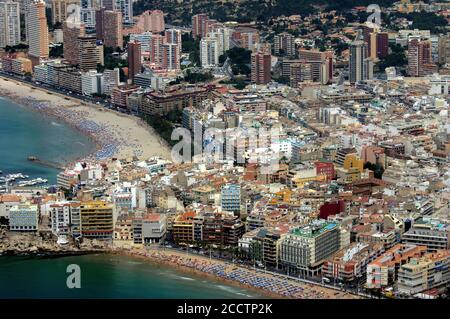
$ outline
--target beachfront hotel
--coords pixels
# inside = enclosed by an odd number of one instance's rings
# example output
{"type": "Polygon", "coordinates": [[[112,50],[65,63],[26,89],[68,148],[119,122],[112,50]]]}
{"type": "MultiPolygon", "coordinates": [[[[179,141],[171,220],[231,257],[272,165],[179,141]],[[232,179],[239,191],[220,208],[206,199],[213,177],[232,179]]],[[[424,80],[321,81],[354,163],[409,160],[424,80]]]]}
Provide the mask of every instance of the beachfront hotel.
{"type": "Polygon", "coordinates": [[[87,71],[96,70],[98,65],[104,65],[104,51],[103,44],[97,40],[95,36],[79,36],[76,41],[78,41],[78,66],[81,71],[87,71]]]}
{"type": "Polygon", "coordinates": [[[348,245],[350,240],[348,232],[340,228],[338,224],[328,222],[324,220],[316,220],[308,225],[296,228],[290,231],[282,241],[280,247],[280,259],[283,266],[288,267],[291,272],[299,272],[314,275],[320,273],[324,261],[340,249],[348,245]]]}
{"type": "Polygon", "coordinates": [[[202,87],[186,86],[182,88],[174,88],[169,90],[150,92],[144,95],[142,102],[142,106],[141,113],[147,115],[164,115],[175,110],[182,110],[187,107],[194,106],[198,106],[209,97],[209,89],[202,87]]]}
{"type": "Polygon", "coordinates": [[[107,202],[103,201],[89,201],[85,202],[82,202],[80,206],[80,219],[81,233],[82,237],[94,239],[112,239],[113,235],[114,228],[113,217],[113,205],[107,202]]]}
{"type": "Polygon", "coordinates": [[[450,273],[449,269],[450,261],[450,250],[437,250],[436,252],[428,253],[421,257],[412,258],[408,263],[401,265],[398,274],[398,290],[399,292],[410,296],[418,293],[438,287],[442,287],[446,285],[450,279],[450,273]]]}
{"type": "Polygon", "coordinates": [[[63,22],[63,50],[64,58],[69,64],[75,65],[79,63],[80,48],[79,50],[80,41],[77,38],[85,36],[86,32],[85,31],[85,25],[82,23],[71,23],[63,22]]]}
{"type": "Polygon", "coordinates": [[[28,37],[29,48],[28,53],[30,60],[32,60],[33,66],[38,65],[42,59],[47,59],[49,56],[49,46],[48,31],[45,8],[45,2],[41,0],[38,0],[30,4],[29,14],[27,15],[28,37]]]}
{"type": "Polygon", "coordinates": [[[398,280],[398,273],[401,265],[409,262],[413,258],[420,257],[426,253],[426,246],[418,246],[407,244],[397,244],[367,265],[367,275],[366,284],[369,289],[379,289],[387,287],[398,280]]]}

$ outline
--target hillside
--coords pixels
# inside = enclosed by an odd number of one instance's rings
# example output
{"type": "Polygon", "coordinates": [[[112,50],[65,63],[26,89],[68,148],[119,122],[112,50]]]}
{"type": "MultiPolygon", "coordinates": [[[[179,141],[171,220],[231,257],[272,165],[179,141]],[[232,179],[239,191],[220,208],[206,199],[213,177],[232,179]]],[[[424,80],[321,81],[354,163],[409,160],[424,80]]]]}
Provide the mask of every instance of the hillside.
{"type": "MultiPolygon", "coordinates": [[[[186,25],[190,24],[191,16],[198,13],[208,13],[210,17],[219,21],[234,21],[243,22],[258,21],[265,22],[271,18],[284,15],[307,14],[319,11],[325,9],[333,9],[341,11],[357,6],[366,6],[374,2],[373,0],[266,0],[170,0],[166,1],[156,0],[138,0],[134,5],[134,11],[136,15],[141,13],[146,10],[160,9],[167,13],[166,22],[186,25]]],[[[375,1],[381,6],[388,6],[395,2],[394,0],[375,1]]]]}

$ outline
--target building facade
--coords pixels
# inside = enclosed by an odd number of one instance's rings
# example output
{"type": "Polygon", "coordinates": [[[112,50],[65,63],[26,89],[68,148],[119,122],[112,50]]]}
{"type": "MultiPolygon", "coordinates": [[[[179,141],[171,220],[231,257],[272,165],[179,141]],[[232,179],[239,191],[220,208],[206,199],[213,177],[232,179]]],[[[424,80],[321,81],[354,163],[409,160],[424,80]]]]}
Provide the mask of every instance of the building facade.
{"type": "Polygon", "coordinates": [[[20,29],[20,4],[11,0],[8,0],[4,2],[0,2],[0,48],[3,48],[7,46],[14,46],[19,44],[21,40],[20,29]]]}

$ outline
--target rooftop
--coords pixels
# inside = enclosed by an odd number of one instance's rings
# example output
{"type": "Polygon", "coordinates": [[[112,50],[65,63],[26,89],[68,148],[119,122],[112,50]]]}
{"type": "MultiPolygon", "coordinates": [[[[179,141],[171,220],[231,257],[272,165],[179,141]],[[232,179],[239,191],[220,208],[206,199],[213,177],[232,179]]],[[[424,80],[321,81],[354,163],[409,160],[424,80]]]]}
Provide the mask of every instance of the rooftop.
{"type": "Polygon", "coordinates": [[[335,223],[331,223],[324,221],[316,221],[306,226],[297,228],[291,230],[291,234],[298,236],[305,237],[315,237],[320,235],[321,234],[333,229],[339,225],[335,223]]]}

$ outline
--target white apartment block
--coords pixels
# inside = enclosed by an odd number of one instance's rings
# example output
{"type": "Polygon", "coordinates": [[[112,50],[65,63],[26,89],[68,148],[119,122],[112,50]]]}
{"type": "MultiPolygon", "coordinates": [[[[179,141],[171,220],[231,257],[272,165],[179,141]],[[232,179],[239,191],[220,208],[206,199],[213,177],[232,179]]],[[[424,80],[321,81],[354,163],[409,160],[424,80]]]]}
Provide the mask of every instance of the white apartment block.
{"type": "Polygon", "coordinates": [[[209,38],[205,38],[201,40],[200,45],[200,54],[201,66],[205,68],[208,68],[217,66],[219,62],[219,50],[218,43],[217,39],[209,38]]]}
{"type": "Polygon", "coordinates": [[[12,206],[9,212],[9,227],[11,231],[36,231],[38,228],[38,206],[36,205],[21,204],[21,205],[12,206]]]}
{"type": "Polygon", "coordinates": [[[104,85],[103,76],[101,73],[97,73],[97,71],[93,70],[92,70],[81,75],[81,80],[82,94],[92,96],[90,95],[97,94],[102,94],[104,85]]]}
{"type": "Polygon", "coordinates": [[[13,46],[20,44],[20,12],[19,3],[6,0],[6,2],[0,2],[0,47],[13,46]]]}

